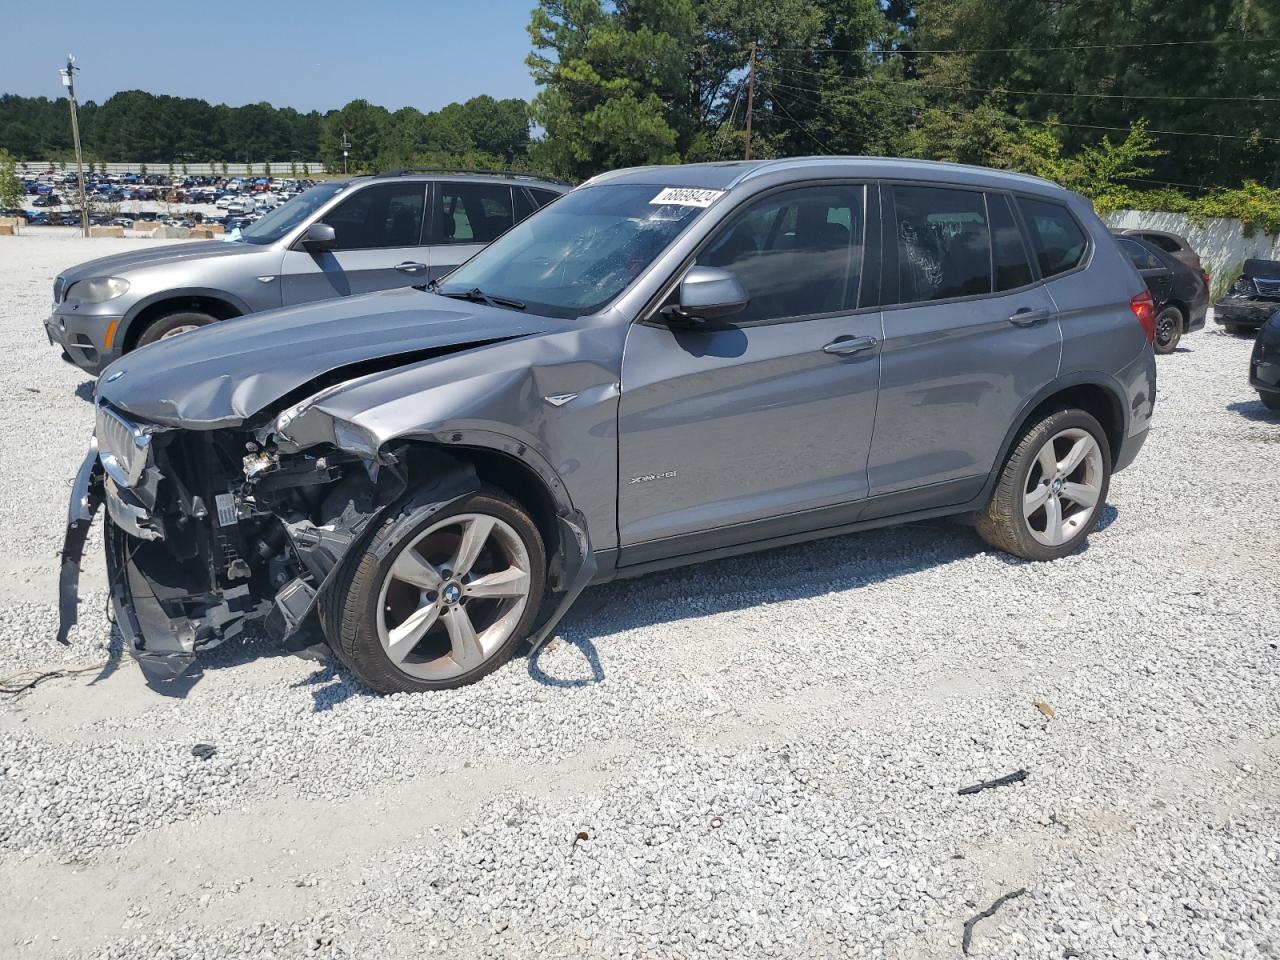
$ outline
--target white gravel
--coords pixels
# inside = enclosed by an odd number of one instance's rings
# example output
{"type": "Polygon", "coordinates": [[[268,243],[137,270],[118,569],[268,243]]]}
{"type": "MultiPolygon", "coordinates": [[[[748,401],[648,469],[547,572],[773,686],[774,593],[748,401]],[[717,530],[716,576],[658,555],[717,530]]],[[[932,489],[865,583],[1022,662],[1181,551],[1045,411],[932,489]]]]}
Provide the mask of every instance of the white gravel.
{"type": "Polygon", "coordinates": [[[1263,410],[1244,380],[1249,343],[1212,330],[1189,335],[1181,352],[1161,360],[1156,428],[1136,465],[1115,479],[1105,526],[1080,554],[1052,564],[1023,564],[986,550],[968,529],[938,523],[878,531],[598,588],[585,594],[551,649],[461,692],[376,699],[334,668],[283,656],[257,638],[217,650],[182,698],[154,694],[109,639],[95,538],[84,622],[68,652],[54,646],[56,563],[67,489],[92,421],[82,378],[47,347],[39,322],[58,268],[139,242],[36,236],[0,239],[0,331],[8,348],[0,365],[0,537],[0,675],[39,665],[111,662],[104,670],[48,681],[20,698],[0,698],[0,957],[652,957],[656,958],[875,957],[923,960],[960,957],[963,925],[1006,891],[1028,890],[973,928],[974,957],[1280,958],[1280,655],[1277,651],[1280,419],[1263,410]],[[1027,781],[967,797],[956,789],[1020,769],[1027,781]],[[217,747],[208,761],[191,755],[197,742],[217,747]]]}

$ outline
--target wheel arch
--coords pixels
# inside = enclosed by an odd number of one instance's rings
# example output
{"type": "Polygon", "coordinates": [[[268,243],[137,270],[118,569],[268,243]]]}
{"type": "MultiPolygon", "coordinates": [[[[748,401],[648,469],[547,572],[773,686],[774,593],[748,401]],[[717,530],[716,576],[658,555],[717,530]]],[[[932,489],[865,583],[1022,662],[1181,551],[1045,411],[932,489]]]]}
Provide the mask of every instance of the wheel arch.
{"type": "Polygon", "coordinates": [[[122,352],[128,352],[136,347],[138,339],[149,324],[160,317],[179,310],[190,310],[210,314],[220,321],[244,315],[253,311],[241,299],[223,291],[200,288],[167,290],[139,301],[124,319],[124,336],[122,352]]]}
{"type": "Polygon", "coordinates": [[[383,449],[407,442],[409,449],[441,453],[472,466],[481,482],[500,489],[528,510],[543,540],[554,581],[564,573],[557,569],[556,558],[563,555],[562,528],[559,518],[573,514],[574,508],[563,483],[547,461],[527,445],[484,431],[460,431],[447,434],[447,439],[410,436],[384,442],[383,449]]]}
{"type": "Polygon", "coordinates": [[[1067,406],[1082,409],[1096,418],[1105,430],[1112,463],[1116,463],[1128,431],[1128,417],[1122,401],[1123,391],[1107,374],[1095,372],[1075,374],[1055,381],[1045,386],[1025,404],[1007,433],[982,495],[983,502],[988,499],[1014,446],[1031,424],[1042,417],[1051,408],[1067,406]]]}

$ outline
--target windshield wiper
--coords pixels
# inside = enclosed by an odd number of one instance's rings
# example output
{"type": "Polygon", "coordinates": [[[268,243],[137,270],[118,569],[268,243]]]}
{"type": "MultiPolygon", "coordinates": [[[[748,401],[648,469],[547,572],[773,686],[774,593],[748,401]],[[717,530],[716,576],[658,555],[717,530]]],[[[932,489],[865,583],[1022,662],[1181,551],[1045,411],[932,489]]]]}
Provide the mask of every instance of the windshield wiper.
{"type": "Polygon", "coordinates": [[[462,292],[441,292],[438,286],[434,287],[428,283],[427,289],[442,296],[485,304],[491,306],[500,306],[523,310],[528,306],[524,302],[511,298],[486,294],[478,287],[462,292]]]}

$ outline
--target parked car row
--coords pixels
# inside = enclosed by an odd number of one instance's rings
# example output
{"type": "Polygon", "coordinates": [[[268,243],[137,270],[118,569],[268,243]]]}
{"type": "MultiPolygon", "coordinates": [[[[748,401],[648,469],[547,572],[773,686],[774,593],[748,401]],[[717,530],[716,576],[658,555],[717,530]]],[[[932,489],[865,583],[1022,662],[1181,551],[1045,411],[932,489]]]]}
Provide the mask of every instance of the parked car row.
{"type": "Polygon", "coordinates": [[[95,440],[76,478],[63,557],[62,637],[74,619],[79,559],[95,508],[106,502],[106,549],[115,621],[150,677],[170,677],[254,620],[292,650],[323,642],[376,691],[424,691],[471,683],[504,663],[522,642],[541,643],[587,584],[887,523],[948,515],[966,515],[990,545],[1031,561],[1066,556],[1096,527],[1113,473],[1132,463],[1146,439],[1156,396],[1157,303],[1087,200],[1037,178],[955,165],[829,157],[634,169],[602,175],[575,189],[533,177],[414,173],[322,183],[243,230],[239,241],[135,252],[89,263],[57,277],[48,337],[88,370],[98,370],[95,440]]]}

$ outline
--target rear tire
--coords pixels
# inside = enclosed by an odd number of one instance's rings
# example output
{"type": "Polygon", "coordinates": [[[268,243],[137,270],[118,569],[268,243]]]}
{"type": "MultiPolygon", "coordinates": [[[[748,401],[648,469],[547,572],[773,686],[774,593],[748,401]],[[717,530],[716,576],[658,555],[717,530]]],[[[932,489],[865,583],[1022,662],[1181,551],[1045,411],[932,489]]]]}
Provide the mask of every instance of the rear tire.
{"type": "Polygon", "coordinates": [[[418,692],[455,688],[474,683],[507,662],[533,629],[545,588],[546,558],[541,536],[526,511],[502,491],[486,487],[435,513],[428,506],[404,510],[386,520],[364,544],[352,549],[319,607],[321,625],[334,652],[361,682],[379,693],[418,692]]]}
{"type": "Polygon", "coordinates": [[[1105,433],[1095,417],[1075,407],[1053,410],[1025,431],[1007,459],[990,502],[977,516],[976,530],[989,545],[1026,560],[1054,560],[1068,555],[1077,549],[1097,523],[1108,492],[1112,465],[1110,447],[1105,433]]]}
{"type": "Polygon", "coordinates": [[[1259,399],[1263,406],[1272,411],[1280,411],[1280,393],[1266,393],[1259,391],[1259,399]]]}
{"type": "Polygon", "coordinates": [[[180,311],[159,317],[147,325],[138,338],[136,346],[140,347],[217,322],[217,318],[208,314],[192,311],[180,311]]]}
{"type": "Polygon", "coordinates": [[[1185,328],[1185,322],[1181,311],[1178,307],[1169,305],[1159,312],[1155,321],[1155,338],[1153,342],[1153,349],[1157,355],[1167,355],[1173,353],[1179,342],[1185,328]]]}

